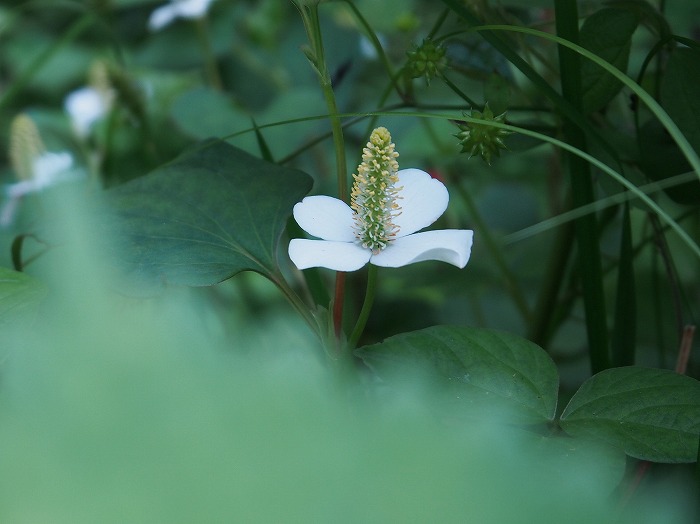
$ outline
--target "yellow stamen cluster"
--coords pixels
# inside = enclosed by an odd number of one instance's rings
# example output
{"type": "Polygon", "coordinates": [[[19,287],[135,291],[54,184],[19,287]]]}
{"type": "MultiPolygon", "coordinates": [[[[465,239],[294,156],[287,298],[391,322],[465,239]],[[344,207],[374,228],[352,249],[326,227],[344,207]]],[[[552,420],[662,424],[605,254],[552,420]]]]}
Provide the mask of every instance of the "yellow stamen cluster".
{"type": "Polygon", "coordinates": [[[399,156],[394,148],[389,131],[381,126],[372,132],[370,139],[363,151],[362,160],[357,170],[357,174],[353,174],[354,182],[351,195],[351,206],[354,212],[355,234],[362,246],[371,250],[376,254],[384,248],[400,229],[392,220],[401,213],[397,200],[399,189],[395,185],[398,181],[398,163],[395,159],[399,156]]]}
{"type": "Polygon", "coordinates": [[[11,123],[9,145],[9,156],[11,164],[15,171],[17,178],[21,180],[28,180],[33,178],[34,174],[34,160],[46,151],[45,150],[37,127],[33,120],[27,115],[22,113],[16,116],[11,123]]]}

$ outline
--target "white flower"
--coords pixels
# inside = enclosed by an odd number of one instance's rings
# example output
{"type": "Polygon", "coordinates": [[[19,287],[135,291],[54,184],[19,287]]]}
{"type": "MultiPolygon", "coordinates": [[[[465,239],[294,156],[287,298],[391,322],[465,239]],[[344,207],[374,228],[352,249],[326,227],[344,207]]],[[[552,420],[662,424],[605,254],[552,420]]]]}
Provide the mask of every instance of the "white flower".
{"type": "Polygon", "coordinates": [[[210,5],[214,0],[170,0],[169,4],[159,7],[151,15],[148,23],[150,31],[157,31],[170,24],[177,18],[193,19],[202,18],[208,10],[210,5]]]}
{"type": "Polygon", "coordinates": [[[392,217],[393,225],[398,228],[388,241],[386,247],[376,252],[362,245],[357,236],[356,222],[353,209],[341,200],[326,196],[311,196],[296,204],[293,211],[295,220],[308,233],[323,240],[292,239],[289,246],[289,256],[298,268],[323,267],[339,271],[356,271],[368,263],[384,267],[398,267],[417,262],[429,260],[439,260],[463,268],[469,260],[474,232],[470,230],[439,230],[416,233],[437,220],[447,208],[449,196],[445,186],[425,172],[418,169],[405,169],[397,172],[397,183],[396,200],[400,201],[401,213],[392,217]]]}
{"type": "Polygon", "coordinates": [[[5,189],[5,194],[8,198],[0,211],[0,225],[7,226],[12,222],[21,197],[36,192],[65,181],[76,179],[79,175],[72,169],[73,157],[68,152],[54,153],[46,152],[34,158],[31,178],[7,185],[5,189]]]}
{"type": "Polygon", "coordinates": [[[65,109],[71,120],[75,131],[78,136],[82,138],[88,136],[91,128],[94,123],[106,115],[110,108],[111,102],[111,97],[109,93],[104,93],[95,88],[86,86],[70,93],[66,98],[64,104],[65,109]]]}

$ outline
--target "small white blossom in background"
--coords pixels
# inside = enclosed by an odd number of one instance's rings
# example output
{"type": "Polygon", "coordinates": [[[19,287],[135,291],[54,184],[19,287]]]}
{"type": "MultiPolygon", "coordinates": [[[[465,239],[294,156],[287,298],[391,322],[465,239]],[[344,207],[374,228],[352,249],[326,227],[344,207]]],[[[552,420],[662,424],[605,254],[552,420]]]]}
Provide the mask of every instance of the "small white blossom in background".
{"type": "Polygon", "coordinates": [[[31,178],[7,185],[4,189],[6,200],[0,212],[0,225],[5,227],[13,222],[20,201],[23,196],[41,191],[47,188],[61,183],[81,178],[73,168],[73,158],[69,152],[52,153],[47,152],[42,154],[34,160],[33,174],[31,178]]]}
{"type": "Polygon", "coordinates": [[[326,196],[311,196],[296,204],[293,211],[294,218],[302,229],[321,240],[292,239],[289,246],[289,256],[298,269],[323,267],[338,271],[356,271],[368,263],[384,267],[398,267],[426,260],[444,261],[463,269],[469,260],[473,239],[473,230],[444,230],[417,232],[437,221],[447,208],[449,197],[446,187],[427,173],[418,169],[398,170],[397,156],[389,132],[383,127],[374,130],[363,153],[363,161],[358,168],[353,189],[351,206],[338,199],[326,196]]]}
{"type": "Polygon", "coordinates": [[[83,87],[71,92],[64,100],[64,108],[70,119],[74,130],[77,136],[84,140],[89,135],[94,124],[107,115],[111,109],[114,97],[114,91],[111,87],[107,65],[100,61],[96,61],[91,67],[89,73],[89,85],[83,87]]]}
{"type": "Polygon", "coordinates": [[[203,18],[206,14],[211,4],[215,0],[170,0],[169,3],[156,9],[151,15],[148,22],[149,29],[152,31],[158,31],[173,22],[176,18],[193,19],[203,18]]]}
{"type": "Polygon", "coordinates": [[[28,116],[21,114],[16,117],[11,125],[10,142],[10,157],[17,176],[19,180],[4,187],[4,202],[0,211],[0,226],[6,227],[12,223],[15,217],[21,198],[29,194],[39,192],[54,185],[77,179],[82,177],[81,173],[73,168],[73,156],[67,152],[45,152],[35,123],[28,116]]]}
{"type": "Polygon", "coordinates": [[[70,93],[66,98],[64,104],[65,109],[71,120],[74,130],[79,137],[84,138],[88,136],[92,127],[95,123],[106,115],[110,108],[110,101],[99,91],[92,87],[86,86],[70,93]]]}

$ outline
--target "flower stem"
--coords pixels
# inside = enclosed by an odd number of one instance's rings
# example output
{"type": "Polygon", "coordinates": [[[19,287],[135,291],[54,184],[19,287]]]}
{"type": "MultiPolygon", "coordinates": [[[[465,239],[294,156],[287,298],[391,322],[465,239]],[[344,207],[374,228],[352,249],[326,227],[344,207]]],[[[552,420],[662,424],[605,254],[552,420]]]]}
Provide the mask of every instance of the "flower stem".
{"type": "MultiPolygon", "coordinates": [[[[328,110],[332,133],[336,159],[336,172],[339,198],[344,202],[348,203],[348,189],[347,168],[342,124],[340,119],[331,79],[325,59],[323,43],[318,13],[318,2],[305,5],[294,2],[302,17],[310,46],[306,53],[307,57],[318,74],[320,85],[328,110]]],[[[340,336],[342,329],[342,323],[345,289],[345,274],[339,271],[336,275],[333,309],[333,322],[336,336],[340,336]]]]}
{"type": "Polygon", "coordinates": [[[373,305],[376,290],[377,270],[377,266],[369,264],[367,285],[365,299],[356,323],[348,342],[349,348],[355,348],[363,332],[373,305]]]}
{"type": "Polygon", "coordinates": [[[196,18],[196,27],[197,33],[200,43],[205,64],[206,75],[210,85],[217,90],[222,90],[223,86],[222,81],[220,76],[216,59],[211,42],[207,26],[207,21],[205,17],[196,18]]]}

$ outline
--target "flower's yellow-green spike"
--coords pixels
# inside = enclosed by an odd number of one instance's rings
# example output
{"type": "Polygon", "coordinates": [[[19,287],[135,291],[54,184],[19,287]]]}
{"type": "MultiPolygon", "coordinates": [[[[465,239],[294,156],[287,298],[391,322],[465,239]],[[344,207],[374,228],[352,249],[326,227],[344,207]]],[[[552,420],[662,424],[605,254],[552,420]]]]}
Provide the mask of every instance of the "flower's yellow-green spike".
{"type": "Polygon", "coordinates": [[[11,124],[9,144],[9,155],[10,161],[18,179],[23,180],[31,180],[34,176],[34,162],[45,150],[38,128],[32,119],[27,115],[23,113],[16,116],[13,120],[11,124]]]}
{"type": "Polygon", "coordinates": [[[385,127],[379,127],[372,132],[369,141],[363,150],[362,161],[358,167],[357,174],[353,174],[354,182],[351,195],[351,206],[354,212],[355,234],[362,246],[372,250],[375,254],[383,250],[398,231],[398,227],[393,223],[393,219],[400,214],[401,208],[397,201],[399,188],[396,188],[398,167],[396,159],[399,155],[396,151],[389,132],[385,127]]]}

